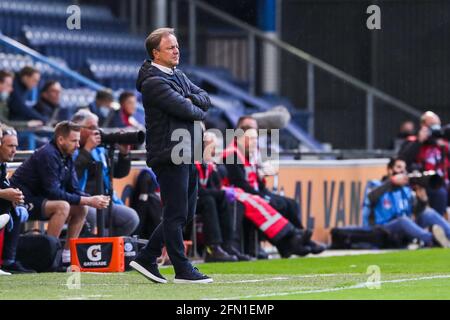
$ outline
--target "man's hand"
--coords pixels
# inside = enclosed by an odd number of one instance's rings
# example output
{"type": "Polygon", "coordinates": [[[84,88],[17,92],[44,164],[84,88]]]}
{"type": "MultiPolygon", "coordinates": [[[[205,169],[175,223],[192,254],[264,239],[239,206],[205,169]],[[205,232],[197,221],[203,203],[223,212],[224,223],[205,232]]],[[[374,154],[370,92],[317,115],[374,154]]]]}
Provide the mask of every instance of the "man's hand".
{"type": "Polygon", "coordinates": [[[420,143],[422,143],[429,139],[430,135],[431,135],[430,130],[427,126],[422,126],[419,131],[417,135],[417,138],[420,143]]]}
{"type": "Polygon", "coordinates": [[[23,223],[27,221],[29,217],[29,215],[28,211],[25,207],[21,206],[19,206],[15,208],[16,213],[19,218],[20,222],[23,223]]]}
{"type": "Polygon", "coordinates": [[[270,162],[267,161],[262,163],[261,168],[263,175],[268,176],[273,176],[277,174],[278,174],[278,168],[277,168],[270,163],[270,162]]]}
{"type": "Polygon", "coordinates": [[[426,191],[426,189],[424,187],[417,185],[415,188],[416,197],[423,202],[428,202],[428,197],[426,191]]]}
{"type": "Polygon", "coordinates": [[[117,145],[117,146],[119,150],[120,154],[124,155],[128,155],[131,149],[131,146],[130,145],[126,145],[121,144],[117,145]]]}
{"type": "Polygon", "coordinates": [[[18,189],[14,188],[9,188],[1,190],[0,191],[0,198],[6,199],[7,200],[13,203],[20,203],[24,201],[24,197],[22,191],[18,189]]]}
{"type": "Polygon", "coordinates": [[[228,187],[224,187],[223,190],[225,193],[225,195],[227,202],[231,203],[235,201],[236,199],[236,193],[234,189],[235,188],[228,187]]]}
{"type": "Polygon", "coordinates": [[[40,120],[30,120],[27,122],[27,126],[30,128],[34,128],[41,127],[45,124],[40,120]]]}
{"type": "Polygon", "coordinates": [[[98,131],[94,131],[87,139],[85,144],[83,148],[87,151],[90,152],[99,145],[100,145],[101,141],[101,137],[99,132],[98,131]]]}
{"type": "Polygon", "coordinates": [[[391,181],[394,186],[404,186],[409,183],[409,179],[407,175],[405,174],[397,174],[391,177],[391,181]]]}
{"type": "Polygon", "coordinates": [[[97,209],[104,209],[108,207],[110,201],[110,197],[109,196],[101,195],[95,195],[97,196],[92,196],[88,198],[88,205],[97,209]]]}

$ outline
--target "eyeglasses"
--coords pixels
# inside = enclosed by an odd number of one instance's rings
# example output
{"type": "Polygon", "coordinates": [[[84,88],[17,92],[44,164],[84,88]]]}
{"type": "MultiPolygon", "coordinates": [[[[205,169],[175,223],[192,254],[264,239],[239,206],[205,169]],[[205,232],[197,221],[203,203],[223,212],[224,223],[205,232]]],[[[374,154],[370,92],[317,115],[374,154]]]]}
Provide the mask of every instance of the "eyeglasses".
{"type": "Polygon", "coordinates": [[[3,135],[3,137],[8,135],[17,136],[17,131],[13,129],[4,129],[3,131],[2,129],[3,135]]]}

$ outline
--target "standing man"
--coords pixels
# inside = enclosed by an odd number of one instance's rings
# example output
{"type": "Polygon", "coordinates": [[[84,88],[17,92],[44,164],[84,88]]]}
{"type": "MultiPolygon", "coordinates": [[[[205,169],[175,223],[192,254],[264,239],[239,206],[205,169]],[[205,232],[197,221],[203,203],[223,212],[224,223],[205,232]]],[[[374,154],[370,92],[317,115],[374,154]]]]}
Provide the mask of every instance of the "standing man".
{"type": "Polygon", "coordinates": [[[175,69],[179,62],[179,47],[173,28],[161,28],[152,32],[147,38],[145,43],[147,51],[151,59],[144,62],[139,72],[137,83],[137,90],[141,92],[145,110],[146,124],[146,135],[147,165],[152,168],[156,175],[159,183],[163,208],[163,219],[151,236],[147,245],[130,265],[153,282],[166,283],[167,281],[158,271],[156,260],[162,253],[162,246],[166,245],[167,251],[175,270],[175,283],[208,283],[214,281],[209,277],[202,274],[191,264],[185,254],[183,239],[183,228],[193,218],[196,208],[198,184],[198,176],[194,161],[194,144],[202,143],[202,134],[194,136],[194,122],[204,120],[207,111],[210,106],[210,100],[206,92],[193,84],[182,71],[175,69]],[[174,148],[179,142],[174,140],[173,136],[181,130],[190,136],[190,142],[183,150],[183,158],[190,158],[190,161],[185,161],[178,165],[173,156],[174,148]],[[194,141],[196,137],[201,141],[194,141]]]}

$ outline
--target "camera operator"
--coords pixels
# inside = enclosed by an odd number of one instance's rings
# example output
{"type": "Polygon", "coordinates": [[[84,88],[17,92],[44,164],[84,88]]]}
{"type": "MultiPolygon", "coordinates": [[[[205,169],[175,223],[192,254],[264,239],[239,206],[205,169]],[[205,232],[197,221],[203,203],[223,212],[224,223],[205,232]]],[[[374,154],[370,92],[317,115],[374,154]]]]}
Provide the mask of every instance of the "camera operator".
{"type": "Polygon", "coordinates": [[[437,212],[428,206],[428,199],[425,188],[418,184],[414,186],[414,191],[410,184],[410,180],[407,174],[405,161],[399,158],[392,158],[387,165],[387,170],[388,174],[380,182],[371,182],[374,186],[365,199],[365,204],[369,204],[369,210],[364,210],[363,216],[365,225],[379,225],[389,232],[405,238],[409,241],[416,239],[420,240],[424,246],[429,247],[433,246],[433,240],[443,247],[450,247],[450,224],[437,212]]]}
{"type": "MultiPolygon", "coordinates": [[[[80,148],[75,157],[75,166],[81,189],[92,194],[96,194],[96,175],[94,162],[98,162],[102,163],[104,190],[107,195],[111,187],[110,174],[107,162],[107,150],[101,146],[101,136],[98,127],[98,117],[88,110],[80,110],[73,116],[72,121],[81,126],[80,143],[80,148]]],[[[127,236],[132,234],[139,224],[139,217],[135,210],[126,206],[115,194],[113,194],[112,203],[113,236],[127,236]]],[[[122,178],[128,175],[131,167],[131,161],[129,155],[130,145],[118,145],[119,153],[118,159],[114,164],[114,168],[113,172],[115,178],[122,178]]],[[[96,211],[93,207],[88,210],[87,222],[92,226],[96,226],[96,211]]],[[[108,215],[105,220],[108,221],[108,215]]]]}
{"type": "Polygon", "coordinates": [[[399,157],[405,159],[409,171],[415,170],[426,171],[432,170],[437,172],[440,176],[444,178],[444,182],[440,188],[427,188],[427,192],[429,199],[430,206],[440,214],[445,216],[448,203],[448,192],[447,188],[448,184],[449,154],[449,144],[447,139],[443,136],[440,119],[434,112],[428,111],[421,116],[421,126],[418,132],[417,136],[410,136],[402,146],[399,153],[399,157]]]}

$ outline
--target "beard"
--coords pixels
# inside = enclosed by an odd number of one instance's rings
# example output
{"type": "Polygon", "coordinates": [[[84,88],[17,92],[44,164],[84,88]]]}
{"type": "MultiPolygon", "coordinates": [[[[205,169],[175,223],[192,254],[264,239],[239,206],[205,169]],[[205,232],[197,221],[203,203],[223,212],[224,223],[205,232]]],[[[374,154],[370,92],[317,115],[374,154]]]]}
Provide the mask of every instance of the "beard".
{"type": "Polygon", "coordinates": [[[75,149],[73,149],[69,146],[65,145],[62,145],[61,148],[62,153],[67,156],[70,156],[74,153],[75,149]]]}

